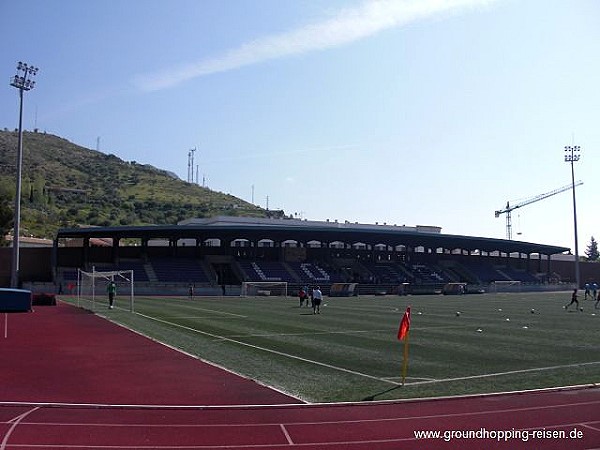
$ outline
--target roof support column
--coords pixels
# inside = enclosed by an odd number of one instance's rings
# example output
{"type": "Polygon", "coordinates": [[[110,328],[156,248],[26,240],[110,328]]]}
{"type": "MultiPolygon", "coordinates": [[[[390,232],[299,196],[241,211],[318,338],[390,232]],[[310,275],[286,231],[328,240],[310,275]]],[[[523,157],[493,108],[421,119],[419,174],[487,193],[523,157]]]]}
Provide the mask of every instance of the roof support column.
{"type": "Polygon", "coordinates": [[[112,239],[111,258],[111,262],[116,265],[120,264],[119,263],[119,250],[120,238],[114,238],[112,239]]]}

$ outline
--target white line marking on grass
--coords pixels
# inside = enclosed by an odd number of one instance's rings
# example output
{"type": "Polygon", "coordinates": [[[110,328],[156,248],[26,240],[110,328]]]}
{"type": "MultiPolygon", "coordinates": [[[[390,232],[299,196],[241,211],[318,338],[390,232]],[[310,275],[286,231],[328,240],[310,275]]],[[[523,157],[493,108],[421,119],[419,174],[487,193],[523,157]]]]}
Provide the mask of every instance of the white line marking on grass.
{"type": "Polygon", "coordinates": [[[178,306],[187,309],[192,309],[195,311],[202,311],[211,312],[222,315],[226,315],[243,318],[247,318],[247,316],[227,312],[219,310],[215,310],[207,308],[198,307],[196,304],[192,303],[190,305],[191,300],[180,300],[178,299],[174,300],[170,299],[166,301],[164,301],[160,304],[171,303],[177,300],[178,306]]]}
{"type": "MultiPolygon", "coordinates": [[[[247,334],[229,335],[228,338],[255,337],[270,337],[299,336],[330,335],[341,334],[343,335],[371,333],[388,333],[393,337],[397,332],[397,330],[392,328],[388,328],[384,329],[364,330],[325,331],[316,331],[292,333],[275,333],[253,334],[247,334]]],[[[411,331],[417,331],[441,329],[464,328],[468,326],[463,324],[464,325],[459,325],[432,327],[411,327],[411,331]]]]}
{"type": "Polygon", "coordinates": [[[242,319],[247,318],[247,316],[231,317],[208,316],[167,316],[164,318],[169,320],[190,319],[200,319],[221,320],[229,320],[242,319]]]}
{"type": "MultiPolygon", "coordinates": [[[[437,381],[441,381],[438,379],[422,377],[408,377],[407,375],[406,380],[418,380],[437,381]]],[[[403,378],[401,377],[384,377],[384,379],[389,380],[400,380],[403,378]]]]}
{"type": "Polygon", "coordinates": [[[280,427],[282,431],[288,442],[288,444],[293,445],[294,445],[294,443],[289,434],[284,424],[280,424],[280,427]]]}
{"type": "Polygon", "coordinates": [[[594,362],[588,362],[565,365],[554,366],[525,369],[511,371],[477,375],[434,380],[432,381],[427,381],[417,382],[406,384],[412,386],[417,385],[439,383],[484,378],[508,375],[520,373],[525,373],[532,372],[553,370],[565,368],[586,366],[600,364],[599,360],[594,362]]]}
{"type": "Polygon", "coordinates": [[[35,407],[15,418],[7,423],[12,423],[12,425],[5,435],[4,438],[0,444],[0,450],[5,450],[9,439],[11,435],[20,422],[24,419],[29,415],[41,407],[35,407]]]}
{"type": "Polygon", "coordinates": [[[355,375],[394,385],[401,385],[401,383],[388,380],[378,377],[347,369],[316,361],[304,358],[275,350],[262,347],[240,341],[200,330],[174,323],[164,320],[145,315],[140,313],[135,313],[143,317],[172,326],[208,336],[221,340],[230,342],[255,349],[304,362],[355,375]]]}
{"type": "Polygon", "coordinates": [[[386,332],[390,332],[390,329],[381,329],[379,330],[357,330],[335,331],[313,331],[309,332],[287,333],[275,333],[255,334],[251,334],[229,335],[228,338],[251,337],[268,337],[301,336],[325,335],[342,334],[359,334],[363,333],[386,332]]]}

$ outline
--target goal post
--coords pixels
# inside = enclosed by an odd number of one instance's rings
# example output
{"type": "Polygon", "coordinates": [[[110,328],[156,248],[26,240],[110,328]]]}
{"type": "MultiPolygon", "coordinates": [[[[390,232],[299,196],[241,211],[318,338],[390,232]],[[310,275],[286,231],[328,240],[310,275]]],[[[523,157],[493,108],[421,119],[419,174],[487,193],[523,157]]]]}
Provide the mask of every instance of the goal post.
{"type": "Polygon", "coordinates": [[[78,269],[77,286],[77,306],[86,309],[94,311],[98,308],[108,308],[108,300],[107,287],[109,282],[114,281],[117,287],[117,293],[115,297],[115,305],[117,305],[119,297],[123,297],[127,298],[127,308],[121,307],[121,309],[127,309],[134,313],[134,270],[104,271],[97,271],[93,267],[92,272],[88,272],[78,269]]]}
{"type": "Polygon", "coordinates": [[[288,282],[277,282],[273,281],[269,282],[258,282],[244,281],[241,286],[240,297],[259,296],[280,296],[287,297],[288,293],[288,282]]]}
{"type": "Polygon", "coordinates": [[[490,284],[491,292],[495,293],[512,292],[521,292],[522,288],[522,281],[504,280],[497,280],[499,281],[494,281],[490,284]]]}

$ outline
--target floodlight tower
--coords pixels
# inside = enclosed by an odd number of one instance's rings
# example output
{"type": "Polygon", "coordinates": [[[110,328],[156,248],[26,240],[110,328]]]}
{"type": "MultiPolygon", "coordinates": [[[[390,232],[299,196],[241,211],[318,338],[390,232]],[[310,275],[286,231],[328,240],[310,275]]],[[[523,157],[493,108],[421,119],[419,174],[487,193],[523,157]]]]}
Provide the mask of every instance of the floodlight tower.
{"type": "Polygon", "coordinates": [[[574,176],[574,163],[580,159],[580,146],[564,146],[565,155],[564,158],[566,162],[570,162],[571,167],[572,181],[573,212],[574,222],[575,255],[575,270],[576,286],[579,290],[580,286],[580,278],[578,244],[577,214],[576,207],[575,177],[574,176]]]}
{"type": "Polygon", "coordinates": [[[18,89],[20,101],[19,114],[18,148],[17,153],[17,164],[16,187],[14,215],[13,221],[14,223],[11,278],[11,287],[17,288],[19,284],[19,247],[21,192],[22,156],[22,149],[23,131],[22,127],[23,109],[23,93],[34,88],[35,82],[31,78],[37,74],[38,68],[22,62],[18,62],[17,69],[17,73],[11,80],[10,85],[18,89]]]}

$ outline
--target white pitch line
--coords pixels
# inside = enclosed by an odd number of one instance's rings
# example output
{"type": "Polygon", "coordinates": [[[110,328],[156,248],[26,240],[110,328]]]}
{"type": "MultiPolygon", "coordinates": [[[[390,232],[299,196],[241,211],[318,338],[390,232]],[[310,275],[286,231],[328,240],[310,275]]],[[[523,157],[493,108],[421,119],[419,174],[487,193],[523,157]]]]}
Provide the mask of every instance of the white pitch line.
{"type": "Polygon", "coordinates": [[[458,381],[492,377],[531,372],[553,370],[565,368],[576,367],[600,364],[600,360],[595,362],[576,363],[574,364],[564,365],[525,369],[511,371],[477,375],[434,380],[432,381],[426,381],[410,383],[406,386],[411,386],[447,382],[458,381]]]}
{"type": "Polygon", "coordinates": [[[392,381],[355,371],[308,359],[271,349],[254,345],[233,339],[202,331],[196,329],[149,316],[139,313],[135,313],[143,317],[172,326],[208,336],[225,341],[248,347],[266,352],[316,365],[343,372],[379,381],[397,386],[402,384],[401,383],[392,381]]]}
{"type": "MultiPolygon", "coordinates": [[[[296,336],[330,335],[339,334],[352,334],[375,333],[389,333],[394,336],[397,330],[390,328],[385,329],[363,330],[328,331],[316,331],[292,333],[276,333],[254,334],[249,334],[229,335],[228,338],[253,337],[263,337],[296,336]]],[[[411,327],[411,331],[416,331],[443,329],[464,328],[469,325],[459,325],[432,327],[411,327]]]]}
{"type": "Polygon", "coordinates": [[[252,337],[269,337],[302,336],[324,335],[343,334],[359,334],[363,333],[386,332],[390,332],[390,329],[382,329],[378,330],[357,330],[335,331],[315,331],[309,332],[287,333],[276,333],[254,334],[248,334],[232,335],[228,336],[229,338],[252,337]]]}
{"type": "Polygon", "coordinates": [[[168,320],[190,319],[200,319],[221,320],[231,320],[247,318],[247,316],[234,317],[230,317],[208,316],[168,316],[164,318],[168,320]]]}
{"type": "MultiPolygon", "coordinates": [[[[406,380],[425,380],[434,382],[437,381],[441,381],[438,379],[423,377],[408,377],[407,375],[406,380]]],[[[396,379],[400,380],[403,378],[401,377],[384,377],[384,379],[391,380],[396,380],[396,379]]]]}
{"type": "Polygon", "coordinates": [[[191,309],[195,311],[202,311],[211,312],[223,315],[228,315],[243,318],[247,318],[247,316],[227,312],[219,310],[214,310],[212,309],[199,307],[195,304],[189,304],[190,300],[169,300],[166,302],[172,302],[177,301],[178,305],[176,306],[186,309],[191,309]]]}

